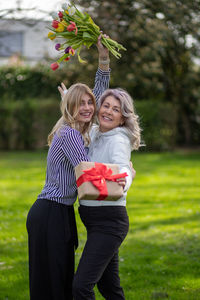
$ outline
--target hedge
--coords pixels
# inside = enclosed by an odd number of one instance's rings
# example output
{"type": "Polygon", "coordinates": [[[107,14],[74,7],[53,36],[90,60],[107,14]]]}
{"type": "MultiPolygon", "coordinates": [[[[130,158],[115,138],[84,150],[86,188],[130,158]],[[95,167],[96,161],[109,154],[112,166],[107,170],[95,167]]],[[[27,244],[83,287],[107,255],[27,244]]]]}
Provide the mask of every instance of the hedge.
{"type": "MultiPolygon", "coordinates": [[[[33,149],[44,149],[47,145],[47,136],[50,131],[60,116],[59,98],[42,99],[28,98],[21,100],[17,100],[0,101],[0,149],[8,150],[33,149]]],[[[170,103],[163,103],[157,102],[153,101],[136,101],[135,106],[140,117],[140,121],[142,129],[142,137],[146,145],[143,149],[148,150],[162,150],[173,149],[175,144],[176,132],[176,113],[170,103]]]]}
{"type": "Polygon", "coordinates": [[[176,146],[177,131],[176,124],[177,114],[176,110],[173,106],[172,103],[160,102],[153,100],[144,100],[140,101],[136,101],[135,106],[138,114],[140,118],[140,123],[142,130],[142,138],[145,145],[144,149],[148,151],[155,150],[171,150],[176,146]]]}
{"type": "Polygon", "coordinates": [[[78,78],[78,71],[73,64],[69,66],[71,67],[67,70],[63,68],[59,69],[58,71],[54,72],[48,67],[44,65],[38,65],[34,67],[27,66],[15,67],[6,66],[0,67],[0,89],[1,101],[6,100],[12,99],[19,100],[26,98],[43,98],[54,97],[58,96],[57,87],[63,80],[67,87],[74,83],[78,78]]]}
{"type": "Polygon", "coordinates": [[[9,150],[34,149],[38,149],[45,148],[47,143],[47,136],[56,121],[60,115],[59,102],[54,99],[23,99],[25,100],[3,102],[0,106],[0,149],[9,150]]]}

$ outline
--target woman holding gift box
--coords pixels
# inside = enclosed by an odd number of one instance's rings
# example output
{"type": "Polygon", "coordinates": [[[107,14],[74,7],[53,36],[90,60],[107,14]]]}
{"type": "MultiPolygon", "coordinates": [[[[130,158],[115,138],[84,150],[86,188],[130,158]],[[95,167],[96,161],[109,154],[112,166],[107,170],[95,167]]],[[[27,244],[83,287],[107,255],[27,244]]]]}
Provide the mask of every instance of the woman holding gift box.
{"type": "Polygon", "coordinates": [[[82,220],[87,230],[87,239],[74,280],[73,286],[74,300],[91,300],[95,299],[93,288],[96,283],[100,292],[106,299],[113,300],[120,300],[125,299],[122,287],[120,285],[118,262],[118,250],[128,231],[129,223],[126,208],[126,195],[132,181],[131,170],[129,162],[131,158],[131,150],[140,148],[140,128],[138,122],[138,116],[134,113],[133,101],[129,94],[125,91],[121,89],[107,89],[100,98],[98,113],[99,126],[94,125],[90,133],[91,141],[89,149],[89,154],[90,160],[96,162],[118,164],[120,168],[120,172],[127,172],[129,175],[124,189],[124,193],[122,197],[116,201],[80,200],[79,212],[82,220]]]}
{"type": "Polygon", "coordinates": [[[46,181],[43,189],[36,201],[30,209],[27,218],[27,225],[29,248],[29,267],[30,289],[30,300],[69,300],[73,299],[72,292],[72,284],[74,272],[74,250],[77,246],[77,235],[73,204],[76,200],[77,196],[77,191],[74,167],[82,161],[89,161],[88,157],[85,151],[84,144],[88,142],[88,132],[93,121],[96,106],[94,94],[97,100],[109,84],[108,51],[104,49],[99,39],[98,43],[99,55],[99,68],[96,74],[95,85],[93,92],[84,84],[76,84],[71,86],[63,99],[61,106],[62,117],[58,121],[54,127],[48,138],[49,148],[47,159],[47,164],[46,181]]]}

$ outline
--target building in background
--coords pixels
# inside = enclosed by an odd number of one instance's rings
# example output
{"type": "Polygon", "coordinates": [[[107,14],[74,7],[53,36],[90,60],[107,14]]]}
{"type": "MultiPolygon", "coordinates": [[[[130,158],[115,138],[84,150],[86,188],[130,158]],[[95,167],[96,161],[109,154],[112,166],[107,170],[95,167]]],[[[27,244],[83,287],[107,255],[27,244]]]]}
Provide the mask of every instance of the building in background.
{"type": "Polygon", "coordinates": [[[55,42],[48,39],[47,36],[49,31],[50,30],[46,27],[50,25],[50,21],[45,21],[33,19],[0,19],[0,65],[10,64],[14,64],[18,62],[25,64],[33,65],[40,62],[44,62],[50,59],[54,59],[58,54],[54,47],[55,42]]]}

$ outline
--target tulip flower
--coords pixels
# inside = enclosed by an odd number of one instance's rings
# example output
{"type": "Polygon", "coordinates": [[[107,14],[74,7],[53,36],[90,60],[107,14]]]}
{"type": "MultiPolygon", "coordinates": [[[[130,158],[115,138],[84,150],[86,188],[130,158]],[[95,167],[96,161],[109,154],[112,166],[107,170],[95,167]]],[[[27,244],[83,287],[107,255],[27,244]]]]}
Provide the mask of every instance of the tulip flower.
{"type": "Polygon", "coordinates": [[[76,25],[75,22],[70,21],[70,25],[68,25],[67,30],[68,31],[70,32],[75,30],[75,35],[77,35],[77,32],[78,30],[76,25]]]}
{"type": "Polygon", "coordinates": [[[70,59],[70,57],[67,57],[63,60],[65,61],[69,61],[70,59]]]}
{"type": "Polygon", "coordinates": [[[60,42],[59,44],[58,42],[55,46],[55,48],[58,52],[61,46],[60,42]]]}
{"type": "Polygon", "coordinates": [[[56,29],[57,32],[63,32],[65,27],[64,26],[62,23],[59,23],[57,28],[56,29]]]}
{"type": "Polygon", "coordinates": [[[52,66],[50,66],[53,71],[55,71],[58,67],[59,69],[59,63],[55,62],[50,65],[52,66]]]}
{"type": "Polygon", "coordinates": [[[55,33],[51,32],[48,33],[48,38],[51,38],[49,39],[54,40],[56,37],[55,33]]]}
{"type": "Polygon", "coordinates": [[[61,23],[62,24],[66,27],[68,26],[68,22],[67,24],[66,21],[62,20],[61,23]]]}
{"type": "Polygon", "coordinates": [[[69,52],[72,48],[73,47],[69,46],[65,49],[64,53],[65,51],[66,55],[68,52],[69,54],[69,52]]]}
{"type": "Polygon", "coordinates": [[[61,21],[63,18],[63,14],[60,10],[58,14],[58,15],[61,21]]]}
{"type": "Polygon", "coordinates": [[[73,57],[75,55],[75,51],[72,47],[69,51],[69,55],[70,53],[73,57]]]}
{"type": "Polygon", "coordinates": [[[54,28],[58,28],[59,22],[58,20],[53,20],[52,23],[52,27],[54,28]]]}

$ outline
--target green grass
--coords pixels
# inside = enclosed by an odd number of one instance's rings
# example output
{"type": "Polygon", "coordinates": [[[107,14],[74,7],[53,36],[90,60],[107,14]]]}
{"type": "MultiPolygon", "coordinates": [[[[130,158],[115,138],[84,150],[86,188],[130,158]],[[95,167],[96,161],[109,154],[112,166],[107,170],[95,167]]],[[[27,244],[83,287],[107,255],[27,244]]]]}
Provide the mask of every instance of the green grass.
{"type": "MultiPolygon", "coordinates": [[[[155,154],[137,153],[133,155],[133,162],[137,172],[136,178],[128,194],[127,205],[130,222],[130,230],[120,249],[120,271],[121,283],[124,289],[127,300],[152,300],[156,299],[189,300],[200,300],[200,153],[176,153],[163,153],[155,154]]],[[[26,221],[27,212],[44,184],[46,159],[46,153],[16,152],[0,152],[0,276],[0,300],[28,300],[28,267],[26,221]]],[[[79,231],[79,240],[80,246],[76,254],[76,264],[80,256],[85,238],[85,231],[77,213],[77,219],[79,231]]],[[[103,299],[96,290],[98,300],[103,299]]],[[[76,204],[76,214],[78,204],[76,204]]]]}

